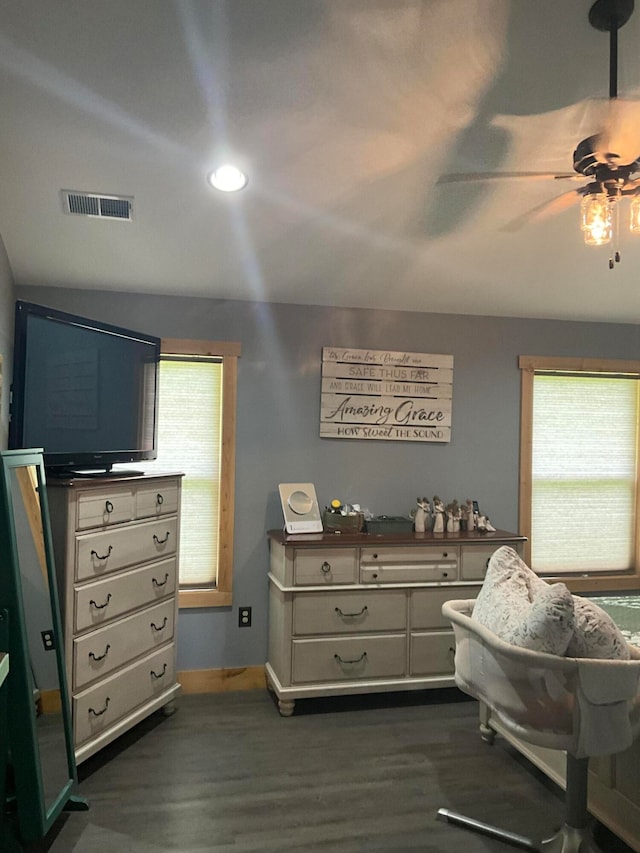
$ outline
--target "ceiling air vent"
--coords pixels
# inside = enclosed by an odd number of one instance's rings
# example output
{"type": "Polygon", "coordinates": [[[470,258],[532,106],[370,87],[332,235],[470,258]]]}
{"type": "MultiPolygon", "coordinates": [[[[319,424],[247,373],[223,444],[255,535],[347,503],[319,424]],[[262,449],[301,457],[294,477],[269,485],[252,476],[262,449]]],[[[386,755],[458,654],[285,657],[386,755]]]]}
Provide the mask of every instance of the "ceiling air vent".
{"type": "Polygon", "coordinates": [[[64,213],[98,218],[113,219],[124,221],[133,221],[133,197],[121,196],[62,190],[64,213]]]}

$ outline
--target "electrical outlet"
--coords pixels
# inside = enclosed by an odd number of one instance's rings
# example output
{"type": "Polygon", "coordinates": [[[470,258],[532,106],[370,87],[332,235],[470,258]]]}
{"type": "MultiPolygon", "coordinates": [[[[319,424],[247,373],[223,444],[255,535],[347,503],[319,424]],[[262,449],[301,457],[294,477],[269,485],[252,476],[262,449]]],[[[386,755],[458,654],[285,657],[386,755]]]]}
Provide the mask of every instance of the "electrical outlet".
{"type": "Polygon", "coordinates": [[[54,636],[53,631],[42,631],[41,633],[43,645],[45,650],[48,651],[53,650],[55,647],[54,636]]]}
{"type": "Polygon", "coordinates": [[[239,607],[238,620],[239,627],[251,627],[252,619],[252,607],[239,607]]]}

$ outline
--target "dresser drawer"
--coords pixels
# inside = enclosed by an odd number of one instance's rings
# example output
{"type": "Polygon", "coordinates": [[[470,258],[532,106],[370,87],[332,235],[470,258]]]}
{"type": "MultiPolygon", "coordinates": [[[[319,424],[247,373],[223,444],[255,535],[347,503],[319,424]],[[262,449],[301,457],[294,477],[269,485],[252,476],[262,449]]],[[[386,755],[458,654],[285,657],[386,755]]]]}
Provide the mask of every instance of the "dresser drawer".
{"type": "Polygon", "coordinates": [[[157,521],[130,525],[98,533],[76,536],[76,581],[93,579],[134,564],[158,559],[175,553],[177,546],[177,520],[174,516],[157,521]]]}
{"type": "Polygon", "coordinates": [[[399,677],[405,675],[406,641],[405,635],[373,636],[338,638],[326,638],[310,640],[293,640],[292,678],[294,683],[361,680],[374,678],[399,677]]]}
{"type": "Polygon", "coordinates": [[[123,574],[111,575],[102,580],[87,584],[74,590],[74,631],[79,632],[102,625],[129,612],[150,604],[174,594],[176,587],[176,557],[131,570],[123,574]]]}
{"type": "Polygon", "coordinates": [[[456,545],[448,547],[400,547],[396,548],[372,547],[363,548],[361,554],[360,579],[361,583],[398,583],[452,581],[458,578],[459,550],[456,545]]]}
{"type": "Polygon", "coordinates": [[[477,579],[482,580],[486,573],[489,561],[494,552],[500,547],[499,543],[493,543],[491,544],[473,545],[467,546],[463,549],[461,578],[464,580],[477,579]]]}
{"type": "Polygon", "coordinates": [[[294,582],[299,585],[343,584],[356,582],[357,576],[357,550],[354,548],[332,549],[312,549],[296,550],[294,560],[294,582]]]}
{"type": "Polygon", "coordinates": [[[108,729],[131,711],[158,696],[175,684],[175,650],[173,645],[168,645],[74,697],[73,708],[74,741],[77,747],[92,737],[108,729]]]}
{"type": "Polygon", "coordinates": [[[454,675],[454,668],[455,641],[453,632],[440,632],[436,633],[411,633],[410,662],[410,676],[454,675]]]}
{"type": "Polygon", "coordinates": [[[459,586],[451,587],[441,586],[443,587],[415,589],[410,592],[410,624],[412,629],[439,628],[451,627],[450,621],[445,619],[442,614],[442,606],[444,602],[456,599],[476,599],[481,586],[459,586]]]}
{"type": "Polygon", "coordinates": [[[368,592],[327,592],[299,594],[294,597],[293,606],[293,629],[295,635],[314,634],[332,634],[383,631],[397,631],[404,630],[406,626],[406,594],[402,591],[368,592]]]}
{"type": "Polygon", "coordinates": [[[173,638],[174,630],[175,603],[172,598],[164,602],[120,620],[73,641],[73,691],[76,691],[173,638]]]}
{"type": "Polygon", "coordinates": [[[77,529],[82,530],[91,528],[109,526],[131,520],[134,516],[133,494],[131,489],[112,490],[104,489],[97,492],[79,492],[77,503],[77,529]]]}
{"type": "Polygon", "coordinates": [[[138,487],[136,495],[136,518],[156,517],[177,512],[178,506],[178,487],[175,482],[170,484],[158,483],[138,487]]]}

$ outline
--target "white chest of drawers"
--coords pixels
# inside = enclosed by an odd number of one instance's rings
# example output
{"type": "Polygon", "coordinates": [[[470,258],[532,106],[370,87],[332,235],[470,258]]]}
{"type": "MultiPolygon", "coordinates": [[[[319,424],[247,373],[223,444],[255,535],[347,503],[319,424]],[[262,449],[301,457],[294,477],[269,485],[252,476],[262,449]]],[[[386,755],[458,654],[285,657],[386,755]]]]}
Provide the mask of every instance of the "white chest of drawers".
{"type": "Polygon", "coordinates": [[[90,479],[49,480],[47,490],[63,624],[67,677],[71,699],[76,762],[84,760],[158,708],[169,708],[180,689],[176,679],[175,629],[176,631],[181,474],[90,479]]]}
{"type": "Polygon", "coordinates": [[[504,543],[521,552],[525,538],[503,531],[481,533],[384,535],[350,534],[309,534],[289,535],[279,531],[269,531],[270,560],[269,655],[266,667],[268,685],[277,695],[281,715],[292,715],[296,699],[316,696],[433,688],[453,685],[454,634],[441,615],[442,602],[456,598],[475,598],[482,582],[490,555],[504,543]]]}

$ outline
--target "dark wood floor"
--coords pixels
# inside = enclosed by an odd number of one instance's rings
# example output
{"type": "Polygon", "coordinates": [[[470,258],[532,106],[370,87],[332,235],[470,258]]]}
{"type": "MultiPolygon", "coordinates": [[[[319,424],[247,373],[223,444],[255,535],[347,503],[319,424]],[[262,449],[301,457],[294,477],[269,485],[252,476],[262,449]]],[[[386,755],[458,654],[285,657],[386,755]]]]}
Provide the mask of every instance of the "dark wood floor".
{"type": "MultiPolygon", "coordinates": [[[[407,853],[414,850],[423,853],[505,853],[510,847],[436,821],[436,810],[442,805],[506,827],[516,832],[537,836],[550,834],[562,821],[561,794],[500,740],[490,748],[477,735],[477,706],[456,691],[425,691],[420,694],[299,701],[294,717],[281,719],[267,691],[182,697],[174,717],[154,716],[79,767],[79,792],[90,800],[90,811],[64,815],[41,848],[49,853],[202,853],[281,853],[298,850],[307,853],[407,853]]],[[[604,848],[609,853],[629,850],[609,837],[604,848]]]]}

